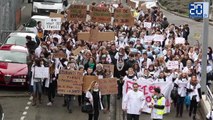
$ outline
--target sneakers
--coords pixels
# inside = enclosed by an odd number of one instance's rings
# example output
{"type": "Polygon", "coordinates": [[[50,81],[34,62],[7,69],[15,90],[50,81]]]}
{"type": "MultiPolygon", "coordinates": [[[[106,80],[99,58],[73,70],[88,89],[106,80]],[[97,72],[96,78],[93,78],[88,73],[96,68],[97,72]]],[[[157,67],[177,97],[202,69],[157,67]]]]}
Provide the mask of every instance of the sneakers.
{"type": "Polygon", "coordinates": [[[47,105],[48,106],[52,106],[52,102],[48,102],[47,105]]]}

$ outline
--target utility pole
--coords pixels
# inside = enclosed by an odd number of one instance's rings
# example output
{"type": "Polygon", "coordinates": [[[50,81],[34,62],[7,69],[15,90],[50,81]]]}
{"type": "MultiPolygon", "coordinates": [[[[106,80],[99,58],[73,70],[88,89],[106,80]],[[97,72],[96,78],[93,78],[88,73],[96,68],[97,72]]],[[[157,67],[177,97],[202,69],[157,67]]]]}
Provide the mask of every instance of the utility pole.
{"type": "MultiPolygon", "coordinates": [[[[206,88],[207,72],[207,68],[206,70],[207,64],[207,57],[208,43],[208,39],[209,23],[209,17],[205,17],[204,19],[203,17],[203,30],[202,41],[203,39],[202,44],[202,58],[201,67],[202,65],[201,74],[201,87],[202,85],[201,89],[202,93],[206,93],[207,88],[206,88]]],[[[209,0],[204,0],[204,2],[209,2],[209,0]]],[[[208,9],[209,11],[209,8],[208,9]]]]}

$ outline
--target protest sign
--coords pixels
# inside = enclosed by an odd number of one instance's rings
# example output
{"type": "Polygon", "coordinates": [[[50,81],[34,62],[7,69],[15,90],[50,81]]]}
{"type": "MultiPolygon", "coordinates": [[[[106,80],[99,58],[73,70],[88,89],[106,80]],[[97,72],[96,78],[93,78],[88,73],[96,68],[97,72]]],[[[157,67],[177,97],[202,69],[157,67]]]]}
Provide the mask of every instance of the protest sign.
{"type": "Polygon", "coordinates": [[[163,42],[165,38],[163,35],[159,35],[155,34],[153,37],[153,41],[163,42]]]}
{"type": "Polygon", "coordinates": [[[115,33],[113,32],[98,32],[97,37],[98,38],[94,41],[91,42],[95,42],[104,41],[110,41],[108,42],[113,41],[115,40],[115,33]]]}
{"type": "Polygon", "coordinates": [[[111,13],[110,13],[108,8],[106,7],[107,8],[103,7],[92,7],[91,17],[91,21],[93,22],[104,23],[110,23],[111,21],[111,13]]]}
{"type": "Polygon", "coordinates": [[[150,29],[152,28],[152,23],[150,22],[144,22],[144,27],[150,29]]]}
{"type": "Polygon", "coordinates": [[[105,79],[100,79],[99,81],[101,93],[102,95],[117,94],[118,93],[117,84],[117,79],[113,78],[103,78],[105,79]]]}
{"type": "Polygon", "coordinates": [[[79,71],[67,70],[60,70],[59,77],[57,82],[58,84],[58,89],[57,87],[58,94],[74,95],[80,95],[82,94],[82,90],[83,76],[83,72],[79,71]]]}
{"type": "Polygon", "coordinates": [[[179,62],[177,61],[169,61],[166,63],[166,67],[170,70],[179,69],[179,62]]]}
{"type": "Polygon", "coordinates": [[[85,47],[82,47],[80,46],[76,49],[72,51],[74,52],[72,52],[74,56],[78,55],[81,51],[85,49],[85,47]]]}
{"type": "Polygon", "coordinates": [[[64,21],[65,17],[64,19],[64,15],[56,13],[50,12],[50,13],[49,17],[52,18],[61,18],[62,21],[64,21]]]}
{"type": "Polygon", "coordinates": [[[58,51],[60,52],[53,53],[53,58],[67,58],[66,54],[62,51],[58,51]]]}
{"type": "Polygon", "coordinates": [[[152,42],[154,38],[155,37],[151,35],[149,36],[144,36],[144,42],[152,42]]]}
{"type": "Polygon", "coordinates": [[[175,44],[185,44],[185,38],[181,37],[176,37],[175,40],[175,44]]]}
{"type": "Polygon", "coordinates": [[[99,81],[97,76],[91,76],[87,75],[83,77],[83,91],[86,92],[89,88],[92,82],[95,81],[99,81]]]}
{"type": "Polygon", "coordinates": [[[69,8],[68,16],[68,20],[70,20],[75,21],[73,20],[82,21],[86,21],[87,10],[87,6],[85,5],[71,5],[69,8]]]}
{"type": "Polygon", "coordinates": [[[92,32],[79,32],[78,35],[78,40],[82,40],[92,42],[96,43],[94,42],[105,41],[111,41],[115,40],[115,33],[113,32],[100,32],[94,31],[92,32]]]}
{"type": "Polygon", "coordinates": [[[49,78],[49,67],[35,67],[34,70],[34,77],[37,78],[49,78]]]}
{"type": "Polygon", "coordinates": [[[134,25],[134,18],[131,13],[130,9],[126,8],[116,8],[114,12],[114,24],[119,25],[125,25],[123,24],[127,25],[132,26],[134,25]]]}
{"type": "Polygon", "coordinates": [[[78,36],[78,40],[80,40],[89,41],[90,35],[90,33],[88,32],[80,32],[76,35],[78,36]]]}
{"type": "MultiPolygon", "coordinates": [[[[148,105],[151,101],[152,100],[152,96],[154,93],[154,88],[159,88],[161,89],[161,93],[163,94],[166,99],[165,113],[169,113],[170,111],[171,104],[170,95],[173,88],[173,84],[172,80],[171,82],[156,82],[154,83],[148,80],[141,80],[137,81],[137,82],[139,86],[139,91],[142,91],[144,93],[145,97],[146,103],[143,109],[143,112],[150,113],[151,113],[151,108],[148,107],[148,105]]],[[[131,80],[126,80],[123,86],[123,94],[124,98],[125,96],[128,91],[133,89],[133,87],[132,87],[135,82],[131,80]]]]}
{"type": "Polygon", "coordinates": [[[49,18],[45,19],[44,29],[47,30],[61,30],[61,18],[49,18]]]}
{"type": "Polygon", "coordinates": [[[91,29],[90,32],[90,36],[89,41],[91,42],[98,41],[98,37],[99,31],[96,29],[91,29]]]}

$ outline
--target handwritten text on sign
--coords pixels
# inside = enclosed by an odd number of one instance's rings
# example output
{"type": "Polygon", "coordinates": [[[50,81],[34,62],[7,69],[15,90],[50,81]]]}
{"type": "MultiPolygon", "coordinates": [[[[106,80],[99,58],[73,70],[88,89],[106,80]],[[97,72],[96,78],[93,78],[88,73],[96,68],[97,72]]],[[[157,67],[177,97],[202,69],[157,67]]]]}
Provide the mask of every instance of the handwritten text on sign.
{"type": "Polygon", "coordinates": [[[87,6],[85,5],[71,5],[69,9],[70,10],[68,14],[68,19],[71,20],[77,20],[86,21],[87,10],[87,6]]]}
{"type": "Polygon", "coordinates": [[[34,70],[34,77],[37,78],[49,78],[49,67],[35,67],[34,70]]]}
{"type": "Polygon", "coordinates": [[[111,13],[110,13],[108,8],[94,7],[92,7],[92,11],[91,20],[93,22],[106,23],[110,23],[111,21],[111,13]]]}
{"type": "MultiPolygon", "coordinates": [[[[153,83],[149,81],[143,80],[140,81],[136,83],[140,84],[139,85],[139,90],[143,92],[146,98],[145,99],[147,104],[145,106],[143,110],[143,112],[151,113],[151,109],[148,107],[148,103],[150,103],[152,99],[152,95],[154,94],[154,88],[159,88],[161,89],[161,93],[165,96],[166,100],[166,106],[165,113],[171,112],[170,111],[170,97],[171,91],[173,87],[173,83],[171,82],[165,82],[153,83]]],[[[124,97],[128,91],[134,88],[132,86],[135,82],[128,80],[123,84],[125,84],[123,89],[126,92],[123,92],[124,97]]]]}
{"type": "Polygon", "coordinates": [[[61,18],[48,18],[46,19],[45,20],[45,24],[44,27],[45,25],[44,29],[47,30],[61,30],[61,18]]]}
{"type": "Polygon", "coordinates": [[[131,13],[130,9],[122,8],[116,8],[114,14],[115,21],[114,19],[115,24],[121,25],[125,25],[123,24],[131,26],[134,25],[134,19],[131,13]]]}
{"type": "Polygon", "coordinates": [[[75,95],[81,95],[82,93],[82,89],[83,77],[83,73],[80,71],[65,70],[61,70],[59,74],[58,85],[58,94],[62,94],[75,95]]]}

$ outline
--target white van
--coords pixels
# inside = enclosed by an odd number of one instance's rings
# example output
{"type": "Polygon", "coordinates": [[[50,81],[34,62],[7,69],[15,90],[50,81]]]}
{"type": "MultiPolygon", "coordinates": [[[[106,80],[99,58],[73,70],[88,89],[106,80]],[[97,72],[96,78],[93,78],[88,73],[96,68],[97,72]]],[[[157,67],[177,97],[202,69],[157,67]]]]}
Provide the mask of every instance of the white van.
{"type": "Polygon", "coordinates": [[[37,26],[37,22],[40,21],[41,21],[43,27],[45,23],[45,19],[50,18],[49,16],[45,16],[35,15],[33,16],[32,16],[30,20],[25,24],[22,26],[24,26],[24,30],[27,31],[35,32],[35,27],[37,26]]]}
{"type": "Polygon", "coordinates": [[[32,15],[49,15],[50,12],[59,13],[60,13],[65,10],[65,8],[68,4],[67,0],[33,0],[33,4],[32,15]]]}

